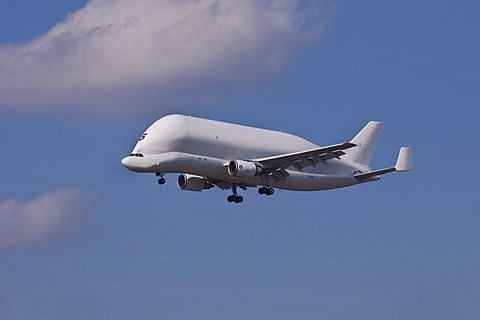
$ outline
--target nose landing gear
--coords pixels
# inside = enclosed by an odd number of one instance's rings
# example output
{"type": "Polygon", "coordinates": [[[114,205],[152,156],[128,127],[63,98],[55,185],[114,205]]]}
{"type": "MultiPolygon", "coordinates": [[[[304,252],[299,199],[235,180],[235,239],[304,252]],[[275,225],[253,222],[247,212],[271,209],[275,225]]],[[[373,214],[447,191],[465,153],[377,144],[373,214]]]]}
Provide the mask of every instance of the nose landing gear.
{"type": "Polygon", "coordinates": [[[165,181],[164,174],[166,173],[161,172],[157,172],[156,175],[158,177],[160,177],[157,181],[159,185],[164,185],[166,183],[166,179],[165,181]]]}

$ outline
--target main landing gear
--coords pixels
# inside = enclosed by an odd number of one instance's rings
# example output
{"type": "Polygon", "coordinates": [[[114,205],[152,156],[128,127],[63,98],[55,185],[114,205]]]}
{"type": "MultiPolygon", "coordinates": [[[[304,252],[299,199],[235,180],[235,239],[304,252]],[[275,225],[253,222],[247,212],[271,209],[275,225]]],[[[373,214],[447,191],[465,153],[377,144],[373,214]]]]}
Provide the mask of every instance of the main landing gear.
{"type": "Polygon", "coordinates": [[[269,175],[267,174],[265,174],[261,176],[261,177],[264,183],[264,186],[259,188],[257,192],[261,195],[265,195],[264,194],[268,196],[273,195],[275,191],[273,188],[269,187],[268,188],[269,180],[269,175]]]}
{"type": "MultiPolygon", "coordinates": [[[[234,202],[238,204],[243,202],[243,197],[237,193],[237,185],[233,183],[232,188],[232,194],[227,197],[227,201],[231,203],[234,202]]],[[[273,188],[264,186],[258,189],[258,193],[262,195],[264,194],[268,196],[273,195],[275,191],[273,188]]]]}
{"type": "Polygon", "coordinates": [[[164,177],[164,173],[160,172],[156,173],[156,176],[159,177],[160,177],[157,182],[158,182],[159,185],[163,185],[167,182],[166,181],[164,177]]]}
{"type": "Polygon", "coordinates": [[[237,186],[238,185],[234,184],[232,186],[232,192],[233,194],[228,196],[227,199],[227,201],[231,203],[234,202],[237,204],[242,203],[243,201],[243,197],[237,193],[237,186]]]}
{"type": "Polygon", "coordinates": [[[233,194],[227,197],[227,201],[231,203],[232,202],[234,202],[238,204],[242,202],[243,202],[243,197],[241,195],[237,195],[233,194]]]}
{"type": "Polygon", "coordinates": [[[265,194],[265,195],[269,196],[274,194],[275,190],[273,188],[269,187],[262,187],[258,189],[258,193],[261,195],[265,194]]]}

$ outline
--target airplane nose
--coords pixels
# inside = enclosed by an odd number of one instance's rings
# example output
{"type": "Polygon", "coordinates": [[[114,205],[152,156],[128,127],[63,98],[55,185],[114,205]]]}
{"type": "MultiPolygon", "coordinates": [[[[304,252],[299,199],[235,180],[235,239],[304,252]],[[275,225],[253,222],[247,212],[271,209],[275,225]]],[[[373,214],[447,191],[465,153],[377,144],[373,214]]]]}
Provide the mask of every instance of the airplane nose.
{"type": "Polygon", "coordinates": [[[131,157],[130,156],[123,158],[121,161],[121,162],[127,169],[131,169],[131,157]]]}
{"type": "Polygon", "coordinates": [[[138,154],[134,154],[126,157],[121,160],[122,165],[126,167],[128,169],[132,171],[139,172],[149,172],[151,165],[150,165],[148,157],[144,157],[144,155],[139,153],[138,154]]]}

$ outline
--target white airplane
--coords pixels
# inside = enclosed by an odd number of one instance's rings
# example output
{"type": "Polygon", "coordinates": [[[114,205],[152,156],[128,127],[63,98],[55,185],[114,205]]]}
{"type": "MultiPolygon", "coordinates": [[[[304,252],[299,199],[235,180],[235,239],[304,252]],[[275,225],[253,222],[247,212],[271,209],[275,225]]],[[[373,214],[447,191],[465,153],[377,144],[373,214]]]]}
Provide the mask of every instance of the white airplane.
{"type": "Polygon", "coordinates": [[[122,160],[122,164],[131,171],[146,173],[156,173],[160,185],[165,184],[164,173],[180,173],[176,184],[181,190],[200,191],[216,186],[233,192],[227,198],[228,202],[242,203],[243,197],[237,193],[237,187],[245,190],[249,187],[258,187],[259,194],[270,195],[274,194],[274,188],[301,191],[324,190],[345,187],[362,183],[379,180],[381,175],[396,171],[408,171],[413,169],[411,147],[401,147],[395,166],[372,171],[369,166],[383,126],[381,122],[371,121],[349,142],[322,147],[304,139],[287,133],[180,115],[168,115],[156,121],[141,136],[131,154],[122,160]]]}

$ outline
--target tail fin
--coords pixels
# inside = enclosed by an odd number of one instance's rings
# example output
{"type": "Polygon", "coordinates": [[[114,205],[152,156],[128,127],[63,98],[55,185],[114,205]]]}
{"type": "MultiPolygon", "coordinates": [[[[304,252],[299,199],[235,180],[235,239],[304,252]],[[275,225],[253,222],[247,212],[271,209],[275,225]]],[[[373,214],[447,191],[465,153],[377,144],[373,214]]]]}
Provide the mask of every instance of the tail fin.
{"type": "Polygon", "coordinates": [[[369,166],[383,127],[383,123],[375,121],[370,121],[354,138],[351,142],[357,145],[357,147],[352,148],[346,151],[346,155],[344,157],[362,165],[369,166]]]}

